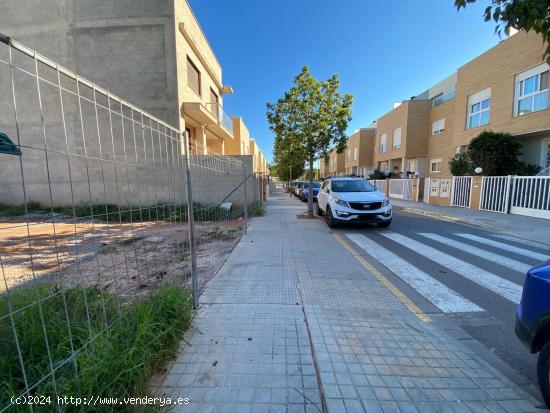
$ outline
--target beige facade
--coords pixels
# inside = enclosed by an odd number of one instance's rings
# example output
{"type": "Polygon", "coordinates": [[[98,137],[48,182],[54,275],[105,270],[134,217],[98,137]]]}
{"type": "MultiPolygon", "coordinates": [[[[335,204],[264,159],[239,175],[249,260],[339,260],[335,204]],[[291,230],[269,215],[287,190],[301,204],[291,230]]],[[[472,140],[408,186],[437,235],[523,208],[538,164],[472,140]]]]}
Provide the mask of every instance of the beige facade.
{"type": "Polygon", "coordinates": [[[227,141],[225,145],[225,153],[229,155],[250,155],[250,134],[248,129],[246,125],[241,117],[232,117],[233,129],[233,133],[234,139],[227,141]]]}
{"type": "Polygon", "coordinates": [[[345,158],[346,154],[345,151],[339,154],[337,152],[335,148],[330,152],[329,159],[328,172],[328,176],[341,176],[345,175],[345,158]]]}
{"type": "Polygon", "coordinates": [[[225,112],[223,108],[223,94],[232,93],[232,88],[223,85],[222,78],[222,69],[187,1],[178,1],[173,3],[175,8],[175,22],[177,30],[176,41],[176,61],[178,84],[178,97],[180,110],[181,122],[189,136],[194,152],[202,154],[211,153],[225,154],[225,145],[230,145],[234,139],[233,130],[233,121],[225,112]]]}
{"type": "Polygon", "coordinates": [[[376,128],[372,127],[364,128],[358,130],[348,138],[345,153],[345,173],[348,175],[368,176],[374,169],[374,147],[376,135],[376,128]]]}
{"type": "Polygon", "coordinates": [[[404,101],[388,113],[377,120],[376,139],[374,149],[375,164],[379,170],[399,176],[405,177],[408,173],[413,174],[423,171],[428,151],[427,139],[428,123],[432,102],[428,100],[415,100],[404,101]]]}
{"type": "Polygon", "coordinates": [[[542,59],[544,48],[541,37],[533,33],[520,32],[510,37],[458,69],[456,73],[411,100],[404,101],[377,121],[377,131],[374,152],[375,163],[378,169],[400,176],[413,172],[419,176],[442,177],[450,175],[449,162],[457,152],[463,151],[472,139],[485,130],[510,133],[522,144],[522,161],[545,168],[550,166],[550,112],[548,108],[548,66],[542,59]]]}
{"type": "Polygon", "coordinates": [[[466,145],[483,130],[490,130],[498,132],[506,132],[516,136],[523,147],[523,158],[525,162],[546,167],[550,166],[550,111],[548,107],[548,73],[549,67],[542,59],[545,47],[540,36],[534,33],[519,32],[458,69],[457,74],[457,85],[452,142],[453,150],[462,145],[466,145]],[[490,101],[489,124],[470,128],[468,115],[472,95],[487,90],[490,101]],[[523,114],[519,111],[519,101],[529,84],[520,92],[520,82],[533,76],[538,77],[534,83],[544,89],[535,94],[535,100],[546,101],[546,108],[523,114]],[[546,73],[541,82],[540,73],[546,73]]]}

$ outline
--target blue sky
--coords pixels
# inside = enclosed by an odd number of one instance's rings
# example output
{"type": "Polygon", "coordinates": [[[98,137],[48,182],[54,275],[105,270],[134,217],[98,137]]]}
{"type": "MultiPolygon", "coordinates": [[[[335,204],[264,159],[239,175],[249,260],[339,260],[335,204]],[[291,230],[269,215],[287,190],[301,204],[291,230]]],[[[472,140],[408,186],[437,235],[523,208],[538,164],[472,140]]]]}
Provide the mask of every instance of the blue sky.
{"type": "Polygon", "coordinates": [[[499,42],[499,37],[494,32],[494,23],[484,23],[482,16],[487,0],[482,0],[457,13],[452,0],[397,0],[391,1],[351,0],[190,0],[191,5],[222,66],[224,84],[233,86],[235,94],[224,97],[224,107],[229,114],[241,116],[267,158],[271,161],[273,137],[265,117],[266,102],[273,102],[291,87],[292,81],[303,65],[309,65],[314,76],[323,80],[335,72],[340,75],[342,92],[354,94],[353,118],[348,129],[349,133],[368,124],[391,109],[393,102],[410,98],[452,73],[455,69],[499,42]]]}

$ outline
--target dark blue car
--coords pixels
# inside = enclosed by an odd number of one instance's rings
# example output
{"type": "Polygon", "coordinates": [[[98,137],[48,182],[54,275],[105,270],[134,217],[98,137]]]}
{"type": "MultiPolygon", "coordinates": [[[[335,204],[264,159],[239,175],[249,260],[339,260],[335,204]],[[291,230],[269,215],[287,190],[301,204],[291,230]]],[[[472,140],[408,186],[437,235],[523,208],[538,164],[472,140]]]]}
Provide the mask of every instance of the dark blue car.
{"type": "MultiPolygon", "coordinates": [[[[300,190],[299,196],[302,201],[305,202],[308,200],[309,186],[309,182],[304,182],[303,186],[300,190]]],[[[316,202],[318,193],[320,188],[320,182],[313,182],[313,201],[316,202]]]]}
{"type": "Polygon", "coordinates": [[[534,267],[529,270],[526,276],[523,289],[522,299],[517,311],[516,328],[516,333],[523,343],[526,344],[532,353],[539,353],[537,367],[537,372],[540,389],[546,404],[550,409],[550,260],[544,263],[534,267]]]}

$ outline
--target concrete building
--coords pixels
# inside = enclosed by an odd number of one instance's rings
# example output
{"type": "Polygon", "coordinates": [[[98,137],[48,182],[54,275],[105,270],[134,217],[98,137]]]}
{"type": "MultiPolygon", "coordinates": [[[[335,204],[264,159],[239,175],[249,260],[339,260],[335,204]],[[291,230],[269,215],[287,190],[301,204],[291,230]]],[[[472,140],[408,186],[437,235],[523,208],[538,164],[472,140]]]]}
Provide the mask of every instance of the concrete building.
{"type": "Polygon", "coordinates": [[[161,119],[180,130],[186,130],[192,140],[195,153],[224,153],[226,143],[233,140],[233,126],[223,107],[223,96],[233,91],[223,84],[221,67],[187,1],[163,0],[154,1],[142,0],[53,0],[46,2],[23,2],[16,0],[6,0],[0,19],[0,27],[3,33],[35,50],[161,119]]]}
{"type": "Polygon", "coordinates": [[[224,173],[231,168],[220,161],[218,168],[206,174],[198,165],[209,162],[208,154],[224,154],[229,146],[234,156],[253,167],[254,159],[247,143],[250,134],[240,119],[239,142],[245,148],[236,152],[232,120],[226,115],[223,106],[223,96],[233,91],[222,82],[222,69],[187,1],[105,0],[53,0],[46,2],[25,2],[6,0],[0,19],[0,31],[92,82],[76,82],[73,77],[61,75],[61,90],[57,86],[56,66],[38,63],[39,83],[33,76],[35,69],[34,59],[17,51],[13,52],[14,65],[23,70],[14,70],[18,117],[18,129],[15,124],[7,45],[1,42],[0,55],[0,104],[0,119],[0,130],[16,141],[20,135],[23,157],[3,156],[0,171],[3,178],[0,187],[0,203],[21,205],[25,199],[46,206],[86,205],[91,204],[153,205],[159,202],[183,202],[186,192],[183,162],[179,157],[184,151],[179,131],[185,131],[189,136],[194,157],[192,171],[199,189],[193,190],[196,202],[220,201],[243,176],[224,173]],[[146,110],[158,119],[150,118],[135,108],[146,110]],[[37,94],[37,82],[41,88],[41,108],[37,94]],[[122,104],[112,95],[116,95],[132,104],[122,104]],[[23,175],[18,160],[23,162],[23,175]]]}
{"type": "Polygon", "coordinates": [[[404,177],[413,174],[433,177],[450,176],[448,163],[457,152],[464,151],[471,140],[485,130],[510,133],[522,144],[522,161],[544,168],[550,167],[550,115],[548,104],[549,65],[543,61],[544,46],[541,37],[534,33],[519,32],[462,66],[454,74],[413,98],[396,104],[392,110],[378,119],[374,159],[377,169],[404,177]]]}
{"type": "Polygon", "coordinates": [[[362,128],[358,130],[348,138],[345,154],[345,171],[346,175],[368,176],[373,170],[374,162],[373,158],[376,133],[376,124],[375,123],[367,128],[362,128]]]}

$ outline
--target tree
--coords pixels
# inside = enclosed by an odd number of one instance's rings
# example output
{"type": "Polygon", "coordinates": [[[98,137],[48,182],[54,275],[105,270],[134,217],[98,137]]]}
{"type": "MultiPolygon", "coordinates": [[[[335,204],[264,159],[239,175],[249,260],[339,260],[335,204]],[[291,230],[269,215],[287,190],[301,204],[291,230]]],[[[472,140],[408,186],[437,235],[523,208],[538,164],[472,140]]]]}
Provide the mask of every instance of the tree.
{"type": "MultiPolygon", "coordinates": [[[[485,8],[484,15],[485,21],[493,21],[497,23],[495,30],[500,36],[503,30],[506,32],[511,28],[528,31],[532,30],[537,33],[541,34],[546,46],[544,57],[550,65],[550,0],[491,0],[491,4],[485,8]]],[[[454,0],[455,7],[459,10],[466,7],[468,3],[473,3],[477,0],[454,0]]]]}
{"type": "Polygon", "coordinates": [[[306,160],[309,164],[309,178],[308,211],[309,215],[313,216],[313,168],[315,160],[326,156],[332,147],[336,147],[339,154],[346,148],[346,137],[345,132],[351,117],[352,95],[338,93],[340,84],[338,76],[334,75],[325,81],[319,81],[312,76],[308,67],[304,66],[299,75],[295,77],[293,86],[279,99],[274,103],[267,103],[267,118],[271,129],[284,147],[281,150],[288,154],[295,150],[303,164],[306,160]]]}
{"type": "Polygon", "coordinates": [[[449,165],[450,171],[453,176],[464,176],[473,174],[473,170],[471,162],[469,158],[466,153],[458,153],[449,161],[449,165]]]}
{"type": "Polygon", "coordinates": [[[296,152],[292,153],[290,146],[282,136],[276,136],[273,155],[274,163],[270,168],[271,174],[284,181],[289,181],[302,175],[304,171],[304,166],[303,157],[296,152]]]}
{"type": "Polygon", "coordinates": [[[483,175],[492,176],[499,176],[511,174],[515,174],[521,167],[521,163],[519,159],[521,155],[521,144],[508,133],[501,133],[489,131],[484,131],[471,141],[466,152],[468,158],[471,164],[472,168],[481,167],[483,170],[483,175]]]}

